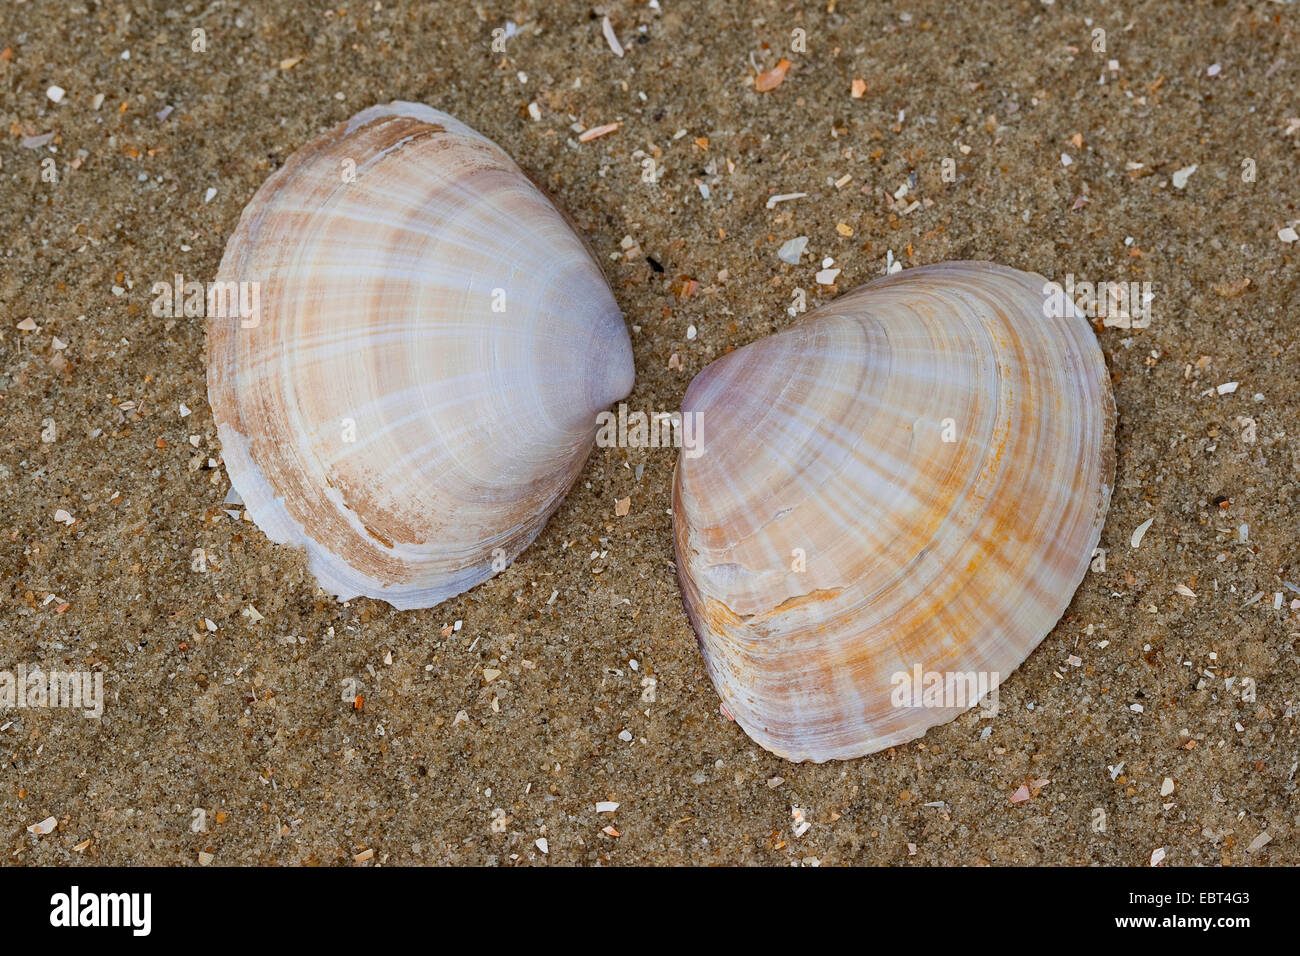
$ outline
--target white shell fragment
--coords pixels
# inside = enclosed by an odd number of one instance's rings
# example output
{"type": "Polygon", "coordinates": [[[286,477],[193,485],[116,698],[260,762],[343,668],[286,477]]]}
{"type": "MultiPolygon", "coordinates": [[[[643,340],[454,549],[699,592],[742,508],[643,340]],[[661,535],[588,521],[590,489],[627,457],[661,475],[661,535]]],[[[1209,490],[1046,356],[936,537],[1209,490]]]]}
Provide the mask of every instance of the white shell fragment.
{"type": "Polygon", "coordinates": [[[782,244],[777,253],[779,259],[787,264],[798,265],[809,241],[809,236],[799,236],[788,240],[782,244]]]}
{"type": "Polygon", "coordinates": [[[1153,516],[1140,524],[1135,528],[1131,535],[1130,541],[1131,547],[1135,549],[1139,547],[1146,533],[1154,523],[1155,517],[1153,516]]]}
{"type": "Polygon", "coordinates": [[[1114,467],[1114,406],[1104,360],[1088,321],[1076,310],[1051,318],[1043,277],[988,263],[955,262],[904,270],[843,295],[784,331],[727,354],[703,370],[689,386],[681,411],[698,416],[704,453],[678,459],[672,508],[678,573],[685,604],[722,706],[760,746],[793,761],[853,758],[905,742],[962,713],[1013,671],[1056,624],[1089,567],[1109,503],[1114,467]],[[920,694],[936,674],[941,693],[920,694]]]}
{"type": "Polygon", "coordinates": [[[395,103],[367,109],[301,148],[256,192],[226,248],[217,281],[245,285],[238,297],[256,307],[208,317],[208,388],[228,474],[254,523],[274,541],[304,547],[320,586],[344,599],[366,594],[404,608],[434,606],[499,572],[534,539],[576,478],[595,440],[597,412],[630,392],[633,375],[631,344],[619,309],[592,254],[556,207],[500,148],[451,116],[419,104],[395,103]]]}
{"type": "Polygon", "coordinates": [[[1176,170],[1171,176],[1173,187],[1182,190],[1186,185],[1191,175],[1196,172],[1198,166],[1194,163],[1193,165],[1176,170]]]}
{"type": "Polygon", "coordinates": [[[610,49],[616,56],[620,58],[624,56],[624,50],[619,41],[612,25],[610,18],[607,14],[602,21],[602,33],[607,42],[610,49]]]}

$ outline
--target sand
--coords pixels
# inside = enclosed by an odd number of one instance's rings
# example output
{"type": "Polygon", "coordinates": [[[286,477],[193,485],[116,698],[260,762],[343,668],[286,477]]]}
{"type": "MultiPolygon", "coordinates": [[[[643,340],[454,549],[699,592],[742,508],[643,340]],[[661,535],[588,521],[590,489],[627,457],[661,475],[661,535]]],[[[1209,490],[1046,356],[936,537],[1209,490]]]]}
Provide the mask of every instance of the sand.
{"type": "Polygon", "coordinates": [[[685,3],[542,3],[215,3],[7,3],[0,9],[3,257],[0,264],[0,665],[101,671],[105,708],[99,720],[65,709],[0,709],[0,859],[9,864],[1149,864],[1293,864],[1300,861],[1296,791],[1297,613],[1291,610],[1300,526],[1295,245],[1278,238],[1296,219],[1296,8],[1272,3],[685,3]],[[785,326],[797,287],[814,307],[901,264],[988,258],[1058,279],[1154,283],[1148,328],[1098,327],[1118,406],[1116,491],[1103,535],[1107,569],[1089,573],[1062,621],[1003,686],[997,718],[968,714],[907,745],[853,761],[796,766],[764,752],[722,715],[682,609],[671,565],[670,449],[598,449],[543,535],[501,576],[435,609],[401,613],[366,598],[342,606],[316,588],[300,557],[222,510],[228,486],[205,393],[203,320],[153,315],[154,282],[212,277],[244,203],[297,146],[364,107],[399,98],[449,110],[499,143],[554,194],[598,252],[630,327],[638,371],[632,409],[675,409],[693,375],[718,355],[785,326]],[[758,94],[752,77],[787,57],[785,82],[758,94]],[[801,265],[776,258],[781,243],[809,236],[801,265]],[[581,144],[574,129],[616,122],[618,130],[581,144]],[[813,279],[826,256],[842,271],[832,288],[813,279]],[[625,55],[616,57],[601,33],[608,11],[625,55]],[[490,44],[508,19],[518,27],[499,53],[490,44]],[[656,159],[658,183],[643,182],[643,157],[656,159]],[[807,193],[767,209],[771,194],[807,193]],[[1136,550],[1130,534],[1154,518],[1136,550]]]}

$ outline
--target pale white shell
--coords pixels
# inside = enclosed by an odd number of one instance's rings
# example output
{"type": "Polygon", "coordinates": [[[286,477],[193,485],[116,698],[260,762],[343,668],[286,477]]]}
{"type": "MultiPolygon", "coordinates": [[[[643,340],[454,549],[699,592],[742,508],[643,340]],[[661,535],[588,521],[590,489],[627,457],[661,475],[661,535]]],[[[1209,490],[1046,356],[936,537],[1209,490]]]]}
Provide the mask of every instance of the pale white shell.
{"type": "Polygon", "coordinates": [[[596,261],[562,214],[500,148],[453,117],[423,105],[396,103],[366,110],[301,148],[257,191],[228,244],[218,281],[258,283],[260,311],[256,317],[210,317],[207,382],[227,472],[256,524],[273,540],[304,547],[320,586],[344,599],[360,595],[382,598],[399,608],[432,606],[481,582],[512,560],[534,539],[583,466],[596,434],[596,412],[629,393],[633,379],[632,352],[623,319],[596,261]]]}
{"type": "Polygon", "coordinates": [[[730,715],[763,747],[795,761],[856,757],[904,742],[968,709],[896,697],[900,675],[983,673],[993,686],[1017,667],[1060,618],[1093,558],[1113,484],[1114,405],[1103,358],[1087,321],[1072,307],[1050,317],[1053,298],[1042,277],[987,263],[956,262],[911,269],[859,288],[812,312],[796,326],[728,354],[703,370],[688,388],[682,413],[699,415],[704,454],[680,457],[674,485],[673,518],[678,571],[685,603],[712,679],[730,715]]]}

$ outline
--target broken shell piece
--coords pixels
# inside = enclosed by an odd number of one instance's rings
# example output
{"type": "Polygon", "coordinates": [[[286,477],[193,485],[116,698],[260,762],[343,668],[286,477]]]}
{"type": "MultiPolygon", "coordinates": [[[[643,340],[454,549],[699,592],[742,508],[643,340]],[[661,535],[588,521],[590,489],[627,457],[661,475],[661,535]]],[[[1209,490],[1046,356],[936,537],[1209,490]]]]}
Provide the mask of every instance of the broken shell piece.
{"type": "Polygon", "coordinates": [[[54,831],[57,826],[57,821],[55,817],[51,816],[43,820],[27,827],[28,832],[38,836],[48,834],[54,831]]]}

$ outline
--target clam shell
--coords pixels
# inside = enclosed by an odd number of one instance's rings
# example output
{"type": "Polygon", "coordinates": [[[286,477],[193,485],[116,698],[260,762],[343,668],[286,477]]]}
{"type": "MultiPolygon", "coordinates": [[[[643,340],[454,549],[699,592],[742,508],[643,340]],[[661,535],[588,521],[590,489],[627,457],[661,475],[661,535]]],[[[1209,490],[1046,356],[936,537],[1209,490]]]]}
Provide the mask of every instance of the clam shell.
{"type": "Polygon", "coordinates": [[[1060,618],[1090,564],[1108,506],[1114,469],[1114,406],[1104,360],[1089,324],[1070,304],[1064,318],[1047,318],[1043,277],[988,263],[955,262],[910,269],[859,288],[810,313],[794,327],[736,350],[703,369],[687,389],[682,413],[699,415],[704,454],[679,457],[672,494],[675,547],[682,594],[712,681],[730,714],[762,747],[795,761],[857,757],[912,739],[970,708],[976,699],[898,697],[901,676],[983,674],[993,687],[1018,666],[1060,618]]]}
{"type": "Polygon", "coordinates": [[[361,595],[381,598],[400,608],[432,606],[481,582],[514,558],[535,538],[580,471],[595,439],[597,411],[628,394],[634,377],[630,341],[618,307],[589,249],[549,199],[498,146],[447,114],[416,104],[396,103],[365,110],[301,148],[255,193],[225,251],[217,281],[256,283],[257,314],[208,316],[208,388],[227,471],[256,525],[274,541],[304,547],[320,586],[344,599],[361,595]]]}

